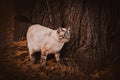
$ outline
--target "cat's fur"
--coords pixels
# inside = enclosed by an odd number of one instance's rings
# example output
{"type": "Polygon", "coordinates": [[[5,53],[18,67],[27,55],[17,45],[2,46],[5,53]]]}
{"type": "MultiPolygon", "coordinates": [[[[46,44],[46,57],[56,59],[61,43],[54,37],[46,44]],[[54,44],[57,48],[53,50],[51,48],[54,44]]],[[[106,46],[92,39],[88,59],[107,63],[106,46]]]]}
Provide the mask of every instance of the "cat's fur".
{"type": "Polygon", "coordinates": [[[69,41],[70,39],[70,28],[59,28],[56,30],[51,29],[41,25],[37,24],[30,26],[27,33],[27,40],[29,52],[30,58],[30,60],[34,62],[35,60],[35,59],[32,55],[35,53],[33,52],[40,51],[41,53],[41,58],[40,62],[42,65],[46,63],[46,59],[48,54],[55,54],[56,61],[60,61],[59,60],[60,53],[59,52],[62,48],[64,44],[65,43],[69,41]]]}

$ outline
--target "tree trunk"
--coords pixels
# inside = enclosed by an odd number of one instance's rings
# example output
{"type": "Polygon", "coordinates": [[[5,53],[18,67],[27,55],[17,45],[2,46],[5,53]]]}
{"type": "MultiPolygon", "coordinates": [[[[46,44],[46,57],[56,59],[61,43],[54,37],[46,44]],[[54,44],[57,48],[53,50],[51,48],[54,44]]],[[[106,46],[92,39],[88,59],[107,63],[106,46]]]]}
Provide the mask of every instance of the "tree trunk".
{"type": "MultiPolygon", "coordinates": [[[[109,63],[110,62],[117,56],[119,56],[118,51],[119,53],[119,49],[120,41],[119,43],[120,35],[119,37],[120,31],[119,33],[120,19],[120,10],[116,8],[118,7],[118,6],[117,2],[110,2],[110,3],[100,0],[102,1],[94,1],[94,2],[87,0],[61,0],[34,0],[28,1],[32,3],[27,4],[23,1],[20,0],[20,2],[16,2],[20,4],[18,4],[16,10],[16,14],[25,16],[29,18],[31,18],[33,23],[38,23],[45,26],[49,27],[53,29],[57,29],[59,27],[66,27],[70,26],[71,28],[71,39],[63,48],[61,52],[63,53],[62,56],[63,58],[67,57],[68,58],[72,58],[83,72],[87,72],[87,73],[91,72],[100,67],[109,59],[109,63]],[[26,7],[19,7],[22,5],[24,6],[24,3],[26,7]],[[114,52],[113,48],[114,48],[116,52],[114,52]],[[112,57],[108,57],[111,56],[112,54],[112,57]]],[[[26,23],[22,23],[16,22],[15,31],[15,39],[20,40],[27,38],[25,37],[27,29],[28,28],[26,23]]]]}

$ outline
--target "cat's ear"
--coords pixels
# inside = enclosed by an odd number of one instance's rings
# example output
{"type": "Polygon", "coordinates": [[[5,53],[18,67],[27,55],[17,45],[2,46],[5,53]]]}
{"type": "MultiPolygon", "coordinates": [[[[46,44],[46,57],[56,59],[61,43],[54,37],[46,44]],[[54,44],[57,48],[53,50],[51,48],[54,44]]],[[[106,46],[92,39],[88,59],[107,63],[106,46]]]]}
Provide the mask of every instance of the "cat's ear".
{"type": "Polygon", "coordinates": [[[57,30],[58,35],[61,31],[62,29],[60,26],[57,30]]]}
{"type": "Polygon", "coordinates": [[[69,26],[67,29],[69,32],[71,30],[69,26]]]}

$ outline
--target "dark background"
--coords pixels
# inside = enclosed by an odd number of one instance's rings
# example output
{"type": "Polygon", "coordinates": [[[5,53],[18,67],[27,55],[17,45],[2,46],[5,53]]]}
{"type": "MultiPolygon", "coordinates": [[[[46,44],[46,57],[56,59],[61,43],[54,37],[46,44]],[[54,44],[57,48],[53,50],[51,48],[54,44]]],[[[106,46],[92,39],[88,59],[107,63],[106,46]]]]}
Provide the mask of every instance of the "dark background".
{"type": "MultiPolygon", "coordinates": [[[[74,79],[74,80],[78,79],[85,80],[119,80],[119,76],[120,58],[120,50],[119,52],[120,46],[120,6],[119,1],[115,0],[61,0],[3,0],[5,1],[0,1],[0,45],[1,43],[0,50],[0,75],[0,79],[14,79],[16,80],[17,77],[21,79],[30,79],[32,74],[34,77],[31,78],[34,79],[38,79],[43,80],[45,79],[41,79],[41,74],[36,73],[36,74],[29,72],[28,71],[29,75],[27,75],[27,70],[24,69],[22,72],[20,64],[18,68],[14,62],[17,58],[11,60],[11,55],[13,56],[17,54],[17,52],[11,52],[13,51],[17,51],[16,46],[11,48],[11,44],[9,43],[13,42],[26,41],[26,33],[29,26],[36,23],[39,24],[49,27],[53,29],[57,29],[59,27],[71,27],[71,39],[63,48],[61,52],[61,56],[64,60],[63,61],[67,62],[71,62],[72,63],[68,66],[72,66],[73,70],[77,68],[80,72],[76,73],[70,74],[69,69],[67,73],[64,73],[63,80],[74,79]],[[66,60],[67,58],[69,60],[67,61],[66,60]],[[90,77],[94,74],[94,76],[90,77]],[[70,76],[72,75],[72,79],[70,76]],[[68,78],[64,77],[68,76],[68,78]],[[37,75],[37,77],[35,76],[34,75],[37,75]],[[81,76],[78,78],[76,77],[81,76]],[[75,65],[72,64],[74,63],[75,65]],[[24,74],[25,76],[22,75],[24,74]]],[[[56,79],[55,76],[50,77],[50,76],[45,80],[49,79],[52,80],[52,79],[56,79]]],[[[28,48],[25,45],[24,48],[23,47],[19,47],[19,49],[24,49],[28,48]]],[[[20,57],[20,58],[18,56],[17,60],[21,58],[25,58],[21,56],[20,57]]],[[[61,79],[62,78],[58,77],[57,80],[61,79]]],[[[26,68],[31,69],[29,66],[26,68]]],[[[29,53],[24,54],[27,56],[28,54],[29,53]]],[[[24,66],[22,63],[22,67],[24,67],[25,63],[24,66]]],[[[33,65],[31,64],[31,66],[35,66],[33,65]]],[[[54,63],[53,61],[51,64],[54,63]]],[[[62,72],[59,73],[63,74],[62,72]]],[[[48,76],[47,73],[46,76],[48,76]]],[[[52,71],[53,72],[56,70],[52,71]]],[[[45,73],[47,72],[46,70],[45,73]]],[[[55,74],[50,74],[53,75],[55,74]]]]}

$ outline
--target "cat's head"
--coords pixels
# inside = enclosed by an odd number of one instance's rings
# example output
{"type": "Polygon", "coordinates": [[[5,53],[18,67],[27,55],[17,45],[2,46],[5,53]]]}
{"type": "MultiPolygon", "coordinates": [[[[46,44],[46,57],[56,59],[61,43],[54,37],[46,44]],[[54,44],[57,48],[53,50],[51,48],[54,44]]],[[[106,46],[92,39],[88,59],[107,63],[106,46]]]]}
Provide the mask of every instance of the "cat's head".
{"type": "Polygon", "coordinates": [[[57,30],[58,37],[60,41],[64,42],[68,42],[70,39],[70,27],[66,28],[61,28],[60,26],[57,30]]]}

